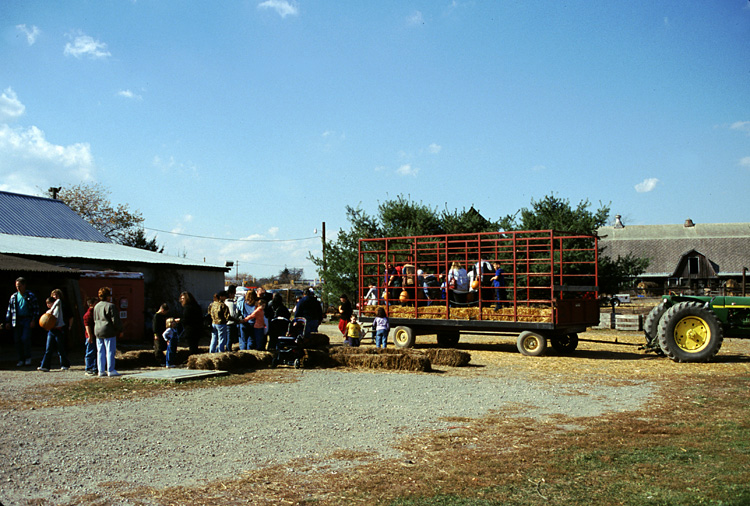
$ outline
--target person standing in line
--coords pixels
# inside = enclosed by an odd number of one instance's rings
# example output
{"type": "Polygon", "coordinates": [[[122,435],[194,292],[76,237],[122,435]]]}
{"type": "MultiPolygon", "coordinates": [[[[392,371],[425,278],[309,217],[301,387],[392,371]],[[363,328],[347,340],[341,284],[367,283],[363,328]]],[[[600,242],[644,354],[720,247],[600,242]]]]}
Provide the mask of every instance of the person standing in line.
{"type": "Polygon", "coordinates": [[[503,301],[507,299],[506,284],[504,276],[504,271],[499,262],[495,262],[494,265],[495,269],[495,273],[491,280],[493,284],[495,292],[495,309],[499,310],[503,304],[503,301]]]}
{"type": "Polygon", "coordinates": [[[268,350],[276,350],[279,337],[283,331],[284,335],[288,329],[288,321],[291,315],[289,309],[284,305],[282,297],[280,293],[275,293],[270,305],[266,308],[265,313],[269,315],[273,312],[273,319],[269,322],[267,335],[268,339],[268,350]],[[285,319],[283,330],[278,323],[279,322],[274,323],[275,318],[281,318],[285,319]]]}
{"type": "Polygon", "coordinates": [[[227,289],[227,297],[225,303],[229,311],[229,317],[227,323],[228,334],[227,351],[232,351],[233,344],[238,341],[239,332],[237,314],[236,287],[235,285],[230,285],[227,289]]]}
{"type": "Polygon", "coordinates": [[[342,335],[346,335],[346,328],[350,320],[353,313],[353,307],[346,294],[341,294],[340,299],[340,304],[338,308],[339,312],[339,322],[338,327],[342,334],[342,335]]]}
{"type": "Polygon", "coordinates": [[[214,301],[209,307],[209,312],[212,322],[212,336],[209,353],[223,352],[227,351],[228,329],[227,324],[230,314],[226,302],[227,295],[225,291],[221,291],[214,295],[214,301]]]}
{"type": "Polygon", "coordinates": [[[253,290],[248,290],[245,294],[245,298],[239,305],[237,309],[237,315],[240,320],[240,324],[239,350],[246,350],[255,349],[256,345],[255,340],[255,334],[254,327],[255,321],[249,317],[255,309],[258,302],[257,293],[253,290]]]}
{"type": "Polygon", "coordinates": [[[90,297],[86,300],[88,308],[83,317],[85,337],[85,353],[84,357],[85,367],[85,376],[96,376],[98,372],[97,365],[97,353],[93,310],[98,298],[90,297]]]}
{"type": "Polygon", "coordinates": [[[185,291],[180,294],[180,303],[183,307],[183,313],[178,322],[182,324],[182,337],[188,343],[190,355],[197,354],[198,350],[199,342],[203,332],[203,314],[200,306],[191,292],[185,291]]]}
{"type": "Polygon", "coordinates": [[[390,328],[389,320],[383,307],[378,307],[376,311],[376,317],[374,318],[372,328],[375,333],[376,348],[386,349],[388,335],[390,328]]]}
{"type": "Polygon", "coordinates": [[[166,343],[162,336],[167,327],[166,323],[169,310],[168,304],[162,303],[157,311],[154,315],[152,321],[152,328],[154,339],[154,354],[158,364],[162,364],[162,357],[167,348],[166,343]]]}
{"type": "Polygon", "coordinates": [[[55,327],[49,330],[47,334],[47,340],[44,354],[40,365],[37,369],[43,372],[49,372],[53,349],[55,347],[60,361],[60,369],[67,371],[70,367],[70,362],[67,355],[67,349],[65,335],[65,322],[62,305],[62,290],[55,289],[47,300],[48,310],[46,313],[54,316],[56,322],[55,327]]]}
{"type": "Polygon", "coordinates": [[[98,367],[98,373],[99,377],[109,376],[112,377],[121,375],[115,370],[116,337],[122,333],[122,325],[117,308],[111,301],[112,296],[111,289],[107,287],[101,287],[98,292],[99,301],[94,308],[94,328],[97,341],[98,367]]]}
{"type": "Polygon", "coordinates": [[[260,351],[264,351],[266,347],[266,324],[265,313],[266,301],[261,299],[257,301],[257,304],[253,312],[247,317],[247,321],[254,321],[253,327],[254,335],[254,347],[249,349],[255,349],[260,351]]]}
{"type": "Polygon", "coordinates": [[[177,349],[177,343],[179,339],[179,335],[176,329],[177,324],[174,318],[168,318],[165,322],[165,328],[161,339],[165,341],[166,345],[166,368],[172,368],[176,367],[175,361],[177,349]]]}
{"type": "Polygon", "coordinates": [[[18,367],[31,365],[31,335],[32,329],[37,325],[36,321],[40,313],[39,303],[35,295],[31,292],[27,290],[27,284],[26,279],[22,277],[18,277],[15,282],[16,291],[10,298],[6,315],[6,329],[13,329],[14,342],[19,359],[17,366],[18,367]]]}

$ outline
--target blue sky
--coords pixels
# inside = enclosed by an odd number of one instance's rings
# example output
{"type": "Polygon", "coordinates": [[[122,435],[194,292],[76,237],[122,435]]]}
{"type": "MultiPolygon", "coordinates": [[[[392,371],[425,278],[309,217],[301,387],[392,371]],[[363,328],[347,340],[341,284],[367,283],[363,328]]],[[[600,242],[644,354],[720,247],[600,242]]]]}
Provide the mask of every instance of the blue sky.
{"type": "Polygon", "coordinates": [[[239,271],[259,276],[278,273],[284,266],[303,268],[307,278],[316,275],[307,253],[319,254],[322,221],[329,237],[348,224],[344,215],[347,203],[375,214],[378,203],[402,194],[442,210],[474,207],[491,219],[510,214],[553,192],[575,204],[584,199],[607,204],[629,224],[750,222],[750,4],[747,0],[683,1],[353,1],[64,1],[5,0],[0,7],[0,190],[37,194],[52,186],[98,181],[110,189],[113,203],[126,203],[143,214],[148,235],[167,247],[164,252],[212,262],[239,261],[239,271]]]}

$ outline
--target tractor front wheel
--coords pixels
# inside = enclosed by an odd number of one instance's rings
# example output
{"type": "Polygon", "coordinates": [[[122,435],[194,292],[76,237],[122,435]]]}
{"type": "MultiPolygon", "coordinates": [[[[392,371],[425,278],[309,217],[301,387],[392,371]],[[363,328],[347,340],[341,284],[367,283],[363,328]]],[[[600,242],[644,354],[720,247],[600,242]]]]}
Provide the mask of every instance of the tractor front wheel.
{"type": "Polygon", "coordinates": [[[658,341],[661,349],[671,360],[679,362],[706,362],[710,360],[718,353],[723,341],[723,334],[721,325],[715,314],[701,302],[682,302],[674,305],[667,310],[659,321],[658,330],[658,341]]]}

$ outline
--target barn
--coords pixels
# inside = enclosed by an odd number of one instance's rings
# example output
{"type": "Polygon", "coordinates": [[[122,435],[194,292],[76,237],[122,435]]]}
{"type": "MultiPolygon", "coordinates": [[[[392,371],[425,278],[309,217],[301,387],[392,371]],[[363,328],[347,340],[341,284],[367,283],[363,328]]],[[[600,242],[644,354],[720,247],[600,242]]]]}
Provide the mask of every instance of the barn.
{"type": "Polygon", "coordinates": [[[688,218],[683,224],[625,226],[618,214],[615,226],[602,227],[598,229],[603,255],[615,258],[629,254],[642,258],[648,258],[650,262],[646,272],[639,277],[642,286],[657,294],[675,292],[696,294],[713,293],[723,293],[728,290],[739,291],[750,263],[750,223],[697,224],[688,218]]]}
{"type": "Polygon", "coordinates": [[[81,314],[85,309],[85,297],[95,295],[96,286],[110,286],[114,293],[114,302],[120,305],[120,314],[128,319],[126,339],[139,340],[144,338],[153,308],[163,302],[177,308],[179,292],[186,290],[194,294],[204,308],[211,302],[213,293],[223,288],[226,267],[121,245],[112,242],[62,202],[52,199],[0,191],[0,300],[6,301],[15,290],[13,281],[19,276],[27,277],[30,289],[43,301],[53,288],[62,288],[75,313],[81,314]]]}

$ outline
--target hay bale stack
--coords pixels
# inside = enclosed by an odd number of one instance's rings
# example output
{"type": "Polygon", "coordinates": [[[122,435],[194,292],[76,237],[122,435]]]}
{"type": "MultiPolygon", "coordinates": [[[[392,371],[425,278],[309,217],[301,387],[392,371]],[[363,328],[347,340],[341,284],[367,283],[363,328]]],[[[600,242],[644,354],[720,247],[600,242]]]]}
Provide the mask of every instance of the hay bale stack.
{"type": "Polygon", "coordinates": [[[424,349],[426,350],[421,350],[430,360],[433,365],[441,365],[455,367],[462,367],[466,366],[470,363],[471,357],[470,353],[453,349],[424,349]]]}
{"type": "Polygon", "coordinates": [[[188,356],[187,365],[189,369],[214,370],[214,366],[211,354],[197,354],[188,356]]]}
{"type": "Polygon", "coordinates": [[[330,339],[328,335],[324,333],[318,332],[312,332],[308,337],[304,339],[303,344],[304,349],[316,349],[323,350],[327,349],[330,345],[330,339]]]}
{"type": "Polygon", "coordinates": [[[272,352],[252,350],[243,350],[232,353],[239,358],[239,363],[238,368],[243,369],[261,369],[270,367],[273,359],[273,356],[272,352]]]}

